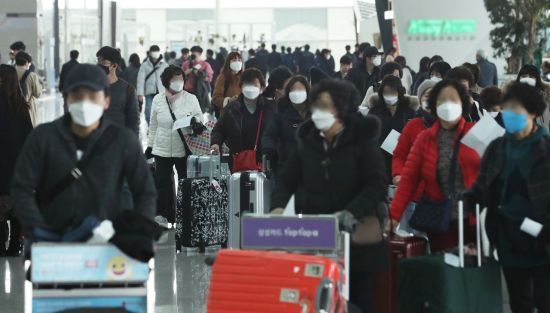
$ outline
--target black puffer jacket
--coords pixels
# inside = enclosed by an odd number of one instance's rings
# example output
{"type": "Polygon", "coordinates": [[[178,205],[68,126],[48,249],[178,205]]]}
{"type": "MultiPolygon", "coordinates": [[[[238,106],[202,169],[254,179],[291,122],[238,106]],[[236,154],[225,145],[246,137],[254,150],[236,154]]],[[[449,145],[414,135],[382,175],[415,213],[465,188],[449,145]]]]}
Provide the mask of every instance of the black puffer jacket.
{"type": "MultiPolygon", "coordinates": [[[[305,214],[331,214],[344,210],[351,212],[357,219],[377,214],[377,208],[385,199],[388,183],[388,179],[384,170],[383,159],[378,142],[380,124],[377,118],[371,117],[364,118],[358,114],[346,123],[343,131],[340,135],[335,146],[325,151],[322,137],[310,120],[300,127],[297,138],[297,145],[290,154],[277,183],[272,195],[272,208],[285,207],[292,194],[295,194],[295,201],[296,211],[305,214]]],[[[379,269],[384,263],[384,251],[383,244],[372,246],[353,246],[351,254],[353,271],[379,269]]]]}
{"type": "Polygon", "coordinates": [[[287,160],[292,148],[296,146],[296,135],[298,128],[304,121],[302,117],[292,105],[283,99],[279,102],[278,109],[278,113],[274,114],[272,118],[269,122],[262,138],[262,151],[264,155],[270,156],[272,161],[276,161],[276,163],[271,162],[271,166],[276,172],[280,172],[280,170],[287,160]]]}
{"type": "MultiPolygon", "coordinates": [[[[410,101],[406,98],[402,98],[397,105],[396,113],[392,115],[390,111],[383,100],[379,100],[375,106],[370,110],[368,114],[377,116],[381,122],[381,132],[379,140],[379,144],[381,145],[389,134],[392,129],[400,133],[408,122],[410,120],[416,116],[416,112],[410,107],[410,101]]],[[[392,155],[385,151],[383,151],[385,164],[388,175],[391,176],[392,155]]]]}
{"type": "MultiPolygon", "coordinates": [[[[243,151],[243,136],[250,136],[254,138],[257,136],[255,131],[243,133],[242,128],[242,124],[243,116],[241,111],[244,101],[242,93],[237,100],[228,104],[225,109],[224,113],[220,119],[219,119],[211,133],[211,143],[212,145],[216,144],[220,146],[224,143],[229,147],[231,154],[237,153],[243,151]]],[[[260,96],[258,99],[257,108],[263,111],[262,124],[259,138],[261,139],[264,132],[273,114],[273,102],[260,96]]],[[[261,140],[259,140],[259,144],[258,151],[261,151],[261,140]]],[[[258,153],[258,157],[262,154],[258,153]]]]}
{"type": "Polygon", "coordinates": [[[3,152],[0,155],[0,196],[10,194],[9,190],[16,161],[26,139],[33,129],[29,113],[24,115],[13,112],[8,106],[7,100],[8,98],[4,92],[0,92],[0,146],[3,152]]]}

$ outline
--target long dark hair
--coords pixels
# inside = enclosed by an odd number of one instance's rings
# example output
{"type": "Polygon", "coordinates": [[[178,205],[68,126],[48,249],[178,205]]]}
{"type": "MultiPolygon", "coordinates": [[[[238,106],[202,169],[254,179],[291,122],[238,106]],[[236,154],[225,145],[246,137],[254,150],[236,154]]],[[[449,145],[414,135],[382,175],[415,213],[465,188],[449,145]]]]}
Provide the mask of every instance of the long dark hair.
{"type": "Polygon", "coordinates": [[[230,78],[232,73],[232,71],[230,67],[230,62],[235,59],[240,59],[242,63],[242,65],[241,70],[236,74],[242,74],[244,70],[244,62],[243,62],[241,54],[238,52],[230,52],[224,62],[221,72],[224,77],[226,80],[230,78]]]}
{"type": "Polygon", "coordinates": [[[14,112],[21,115],[29,114],[29,104],[25,99],[22,92],[17,74],[15,67],[6,64],[2,64],[0,67],[0,92],[5,98],[9,109],[14,112]]]}

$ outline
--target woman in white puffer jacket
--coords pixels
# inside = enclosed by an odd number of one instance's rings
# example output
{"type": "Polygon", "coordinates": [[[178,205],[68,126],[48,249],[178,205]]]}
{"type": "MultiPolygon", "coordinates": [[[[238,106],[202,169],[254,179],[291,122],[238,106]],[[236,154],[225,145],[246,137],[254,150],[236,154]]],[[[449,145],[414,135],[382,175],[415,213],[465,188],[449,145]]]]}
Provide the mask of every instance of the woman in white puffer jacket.
{"type": "Polygon", "coordinates": [[[157,215],[155,219],[159,224],[166,225],[168,221],[173,222],[175,209],[175,194],[173,176],[173,169],[175,165],[179,178],[186,178],[186,161],[188,152],[177,130],[173,130],[174,120],[170,112],[171,108],[176,120],[192,116],[196,118],[198,122],[202,122],[202,112],[197,97],[183,90],[184,82],[182,69],[170,65],[161,75],[161,82],[166,89],[164,93],[157,94],[153,99],[149,131],[148,147],[145,155],[153,155],[156,163],[156,175],[155,179],[158,197],[157,202],[157,215]]]}

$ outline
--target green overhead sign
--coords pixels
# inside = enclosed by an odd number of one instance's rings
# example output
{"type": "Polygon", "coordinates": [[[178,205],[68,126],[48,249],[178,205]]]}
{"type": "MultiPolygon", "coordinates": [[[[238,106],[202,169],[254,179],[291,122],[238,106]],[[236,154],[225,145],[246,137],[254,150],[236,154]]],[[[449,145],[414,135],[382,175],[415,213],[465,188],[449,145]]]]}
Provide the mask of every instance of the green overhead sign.
{"type": "Polygon", "coordinates": [[[408,35],[427,35],[436,36],[466,34],[475,34],[477,24],[476,20],[456,19],[420,19],[418,20],[410,20],[408,30],[408,35]]]}

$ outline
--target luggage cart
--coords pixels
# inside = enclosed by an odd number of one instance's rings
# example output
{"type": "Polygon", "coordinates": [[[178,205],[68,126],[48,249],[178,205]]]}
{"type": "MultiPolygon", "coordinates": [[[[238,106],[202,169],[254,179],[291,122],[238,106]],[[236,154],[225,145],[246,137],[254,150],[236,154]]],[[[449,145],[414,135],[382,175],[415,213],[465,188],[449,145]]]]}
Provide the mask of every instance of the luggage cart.
{"type": "Polygon", "coordinates": [[[344,280],[339,289],[345,299],[349,301],[350,234],[339,230],[338,223],[334,215],[300,215],[293,216],[269,215],[245,214],[242,219],[241,248],[252,250],[281,250],[295,253],[327,256],[340,264],[344,273],[344,280]]]}
{"type": "Polygon", "coordinates": [[[67,310],[76,310],[93,309],[108,312],[125,312],[142,313],[153,312],[154,302],[148,295],[148,281],[154,282],[153,274],[148,263],[143,263],[130,258],[113,245],[106,244],[50,243],[37,243],[32,245],[30,276],[32,287],[32,313],[52,313],[67,310]]]}

